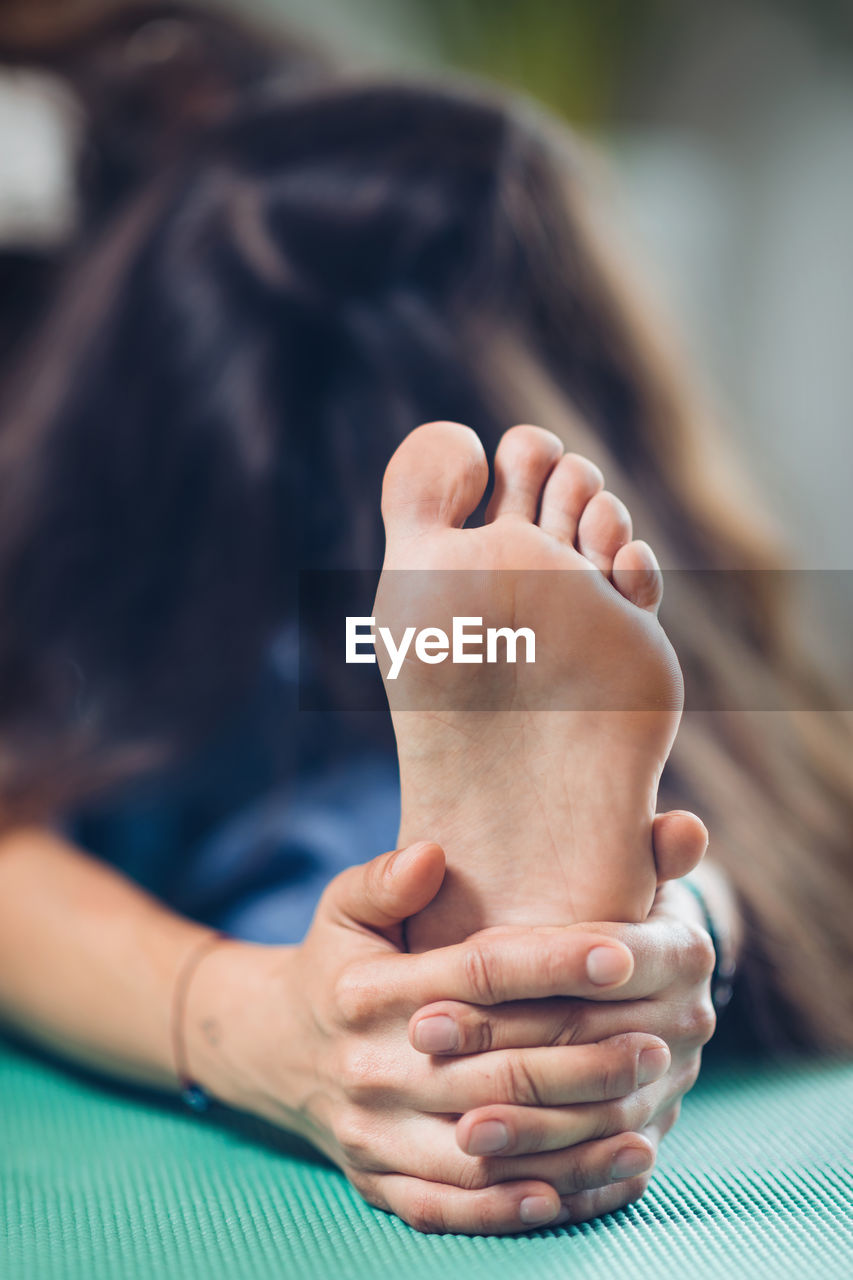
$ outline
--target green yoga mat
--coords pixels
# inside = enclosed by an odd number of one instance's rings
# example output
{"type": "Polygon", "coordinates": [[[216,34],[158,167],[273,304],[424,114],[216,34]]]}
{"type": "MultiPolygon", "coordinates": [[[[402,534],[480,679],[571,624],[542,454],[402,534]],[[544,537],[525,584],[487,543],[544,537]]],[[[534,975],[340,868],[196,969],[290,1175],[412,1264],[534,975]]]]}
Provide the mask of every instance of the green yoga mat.
{"type": "Polygon", "coordinates": [[[0,1047],[0,1277],[4,1280],[364,1280],[468,1280],[590,1280],[663,1280],[667,1277],[809,1279],[853,1277],[853,1065],[827,1064],[756,1070],[745,1066],[710,1070],[685,1103],[682,1119],[663,1147],[656,1176],[643,1203],[581,1226],[502,1239],[420,1236],[394,1218],[367,1208],[339,1173],[295,1147],[275,1152],[235,1126],[221,1124],[106,1087],[7,1047],[0,1047]]]}

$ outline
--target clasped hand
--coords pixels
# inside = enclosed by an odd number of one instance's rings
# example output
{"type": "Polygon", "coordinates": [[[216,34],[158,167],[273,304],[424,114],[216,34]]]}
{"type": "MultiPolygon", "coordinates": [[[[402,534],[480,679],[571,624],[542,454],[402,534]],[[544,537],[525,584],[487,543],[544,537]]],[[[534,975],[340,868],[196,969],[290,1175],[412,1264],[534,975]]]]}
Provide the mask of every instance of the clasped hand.
{"type": "Polygon", "coordinates": [[[253,1006],[263,1017],[254,1039],[265,1044],[234,1102],[306,1136],[339,1166],[365,1199],[422,1231],[494,1235],[589,1218],[622,1206],[642,1195],[651,1175],[659,1142],[678,1117],[681,1098],[697,1078],[701,1049],[715,1027],[708,986],[714,956],[707,934],[693,921],[686,891],[675,884],[662,886],[649,921],[639,925],[583,924],[564,927],[490,929],[453,946],[413,956],[404,951],[403,922],[435,898],[444,874],[444,857],[436,845],[421,844],[345,871],[327,887],[305,942],[297,948],[250,948],[264,972],[253,980],[253,1006]],[[288,1009],[284,1022],[272,1011],[288,1009]]]}

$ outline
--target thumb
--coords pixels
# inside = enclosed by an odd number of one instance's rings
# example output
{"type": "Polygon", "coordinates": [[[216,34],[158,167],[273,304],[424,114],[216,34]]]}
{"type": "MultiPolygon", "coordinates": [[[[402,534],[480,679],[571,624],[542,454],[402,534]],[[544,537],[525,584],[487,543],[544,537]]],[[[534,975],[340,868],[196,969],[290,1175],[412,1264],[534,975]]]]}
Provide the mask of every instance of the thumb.
{"type": "Polygon", "coordinates": [[[365,864],[347,869],[334,880],[327,890],[331,906],[349,922],[384,931],[398,925],[408,917],[422,910],[437,894],[445,875],[445,856],[443,850],[433,842],[422,841],[396,851],[384,854],[365,864]]]}

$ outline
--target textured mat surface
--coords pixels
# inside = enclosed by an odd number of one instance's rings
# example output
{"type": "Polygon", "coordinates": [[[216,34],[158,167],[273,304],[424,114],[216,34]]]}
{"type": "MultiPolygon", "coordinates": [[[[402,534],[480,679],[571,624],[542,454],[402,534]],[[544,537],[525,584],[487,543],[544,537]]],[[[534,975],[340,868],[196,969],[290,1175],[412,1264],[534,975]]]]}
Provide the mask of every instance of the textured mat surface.
{"type": "Polygon", "coordinates": [[[603,1280],[662,1280],[677,1276],[822,1280],[853,1277],[853,1066],[809,1066],[756,1072],[741,1068],[710,1074],[687,1099],[681,1121],[666,1143],[653,1185],[641,1205],[578,1227],[497,1240],[418,1236],[397,1220],[366,1207],[338,1173],[303,1154],[271,1151],[246,1135],[97,1085],[0,1046],[0,1276],[5,1280],[331,1280],[447,1280],[456,1276],[480,1280],[603,1280]]]}

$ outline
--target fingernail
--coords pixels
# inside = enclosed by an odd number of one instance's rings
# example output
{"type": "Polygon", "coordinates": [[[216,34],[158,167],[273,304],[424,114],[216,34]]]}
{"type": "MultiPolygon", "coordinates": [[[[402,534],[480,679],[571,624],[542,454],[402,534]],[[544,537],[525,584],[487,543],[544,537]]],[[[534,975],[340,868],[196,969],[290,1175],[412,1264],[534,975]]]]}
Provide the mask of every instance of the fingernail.
{"type": "Polygon", "coordinates": [[[640,1052],[638,1063],[638,1084],[641,1086],[660,1079],[668,1071],[670,1063],[670,1056],[668,1050],[661,1046],[646,1049],[640,1052]]]}
{"type": "Polygon", "coordinates": [[[508,1144],[509,1136],[507,1128],[502,1122],[493,1120],[479,1122],[473,1127],[467,1146],[468,1153],[472,1155],[483,1155],[494,1154],[505,1149],[508,1144]]]}
{"type": "Polygon", "coordinates": [[[630,970],[630,961],[626,952],[614,947],[596,946],[588,953],[586,967],[589,980],[596,985],[610,985],[628,977],[630,970]]]}
{"type": "Polygon", "coordinates": [[[455,1020],[446,1015],[434,1015],[423,1019],[416,1024],[413,1035],[415,1047],[423,1053],[434,1054],[456,1050],[459,1044],[458,1028],[455,1020]]]}
{"type": "Polygon", "coordinates": [[[618,1152],[612,1163],[610,1171],[610,1180],[615,1181],[640,1175],[652,1165],[649,1153],[639,1148],[624,1148],[618,1152]]]}
{"type": "Polygon", "coordinates": [[[527,1226],[542,1225],[552,1221],[559,1216],[561,1209],[555,1209],[551,1200],[545,1196],[526,1196],[521,1202],[519,1208],[519,1215],[522,1222],[527,1226]]]}

